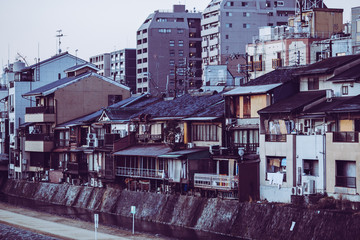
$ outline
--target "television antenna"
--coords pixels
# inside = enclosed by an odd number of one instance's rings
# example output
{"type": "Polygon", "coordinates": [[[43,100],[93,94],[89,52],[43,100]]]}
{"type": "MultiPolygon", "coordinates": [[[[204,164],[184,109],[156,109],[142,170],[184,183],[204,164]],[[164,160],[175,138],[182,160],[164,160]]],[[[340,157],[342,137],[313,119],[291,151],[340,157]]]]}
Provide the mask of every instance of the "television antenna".
{"type": "Polygon", "coordinates": [[[55,36],[58,38],[58,54],[61,54],[62,50],[61,49],[61,37],[67,36],[63,34],[62,35],[62,30],[60,29],[56,31],[59,33],[55,36]]]}

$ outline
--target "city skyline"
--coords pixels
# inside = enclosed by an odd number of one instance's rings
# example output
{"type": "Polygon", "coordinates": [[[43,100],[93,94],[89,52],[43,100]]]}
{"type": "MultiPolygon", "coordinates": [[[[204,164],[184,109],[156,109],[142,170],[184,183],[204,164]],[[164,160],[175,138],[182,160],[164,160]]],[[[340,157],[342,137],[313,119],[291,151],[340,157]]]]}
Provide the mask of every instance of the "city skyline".
{"type": "MultiPolygon", "coordinates": [[[[44,60],[58,53],[59,38],[55,35],[64,35],[61,39],[61,49],[88,61],[90,56],[125,48],[136,48],[136,32],[148,15],[157,10],[171,11],[174,4],[185,4],[188,11],[203,11],[211,0],[170,0],[161,0],[151,1],[140,0],[132,2],[128,2],[124,5],[114,0],[107,0],[100,3],[94,0],[88,1],[80,0],[76,2],[65,0],[57,4],[44,0],[32,1],[17,0],[13,1],[1,1],[0,6],[0,24],[3,36],[0,40],[0,55],[2,67],[9,62],[13,62],[21,55],[29,65],[34,64],[36,59],[44,60]]],[[[348,0],[344,12],[344,22],[350,21],[351,7],[358,6],[355,0],[348,0]]],[[[324,3],[330,8],[343,8],[342,4],[335,0],[325,0],[324,3]]]]}

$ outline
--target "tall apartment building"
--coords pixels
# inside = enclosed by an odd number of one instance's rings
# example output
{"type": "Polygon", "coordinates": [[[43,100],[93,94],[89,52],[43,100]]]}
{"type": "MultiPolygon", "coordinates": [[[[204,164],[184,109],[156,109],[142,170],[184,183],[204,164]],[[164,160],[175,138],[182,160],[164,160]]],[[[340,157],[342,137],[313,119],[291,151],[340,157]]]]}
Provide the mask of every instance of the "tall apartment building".
{"type": "Polygon", "coordinates": [[[158,10],[148,16],[137,32],[137,93],[149,92],[153,95],[174,95],[183,93],[190,89],[195,89],[201,87],[201,38],[200,34],[201,30],[201,13],[191,12],[185,10],[185,5],[174,5],[173,12],[158,10]]]}
{"type": "Polygon", "coordinates": [[[130,87],[132,93],[135,93],[136,89],[136,49],[126,48],[125,49],[117,50],[109,53],[105,53],[90,57],[90,63],[93,63],[96,67],[100,69],[99,74],[103,76],[111,78],[118,82],[130,87]]]}
{"type": "Polygon", "coordinates": [[[296,0],[277,1],[261,0],[212,0],[203,12],[201,24],[202,28],[201,34],[202,40],[202,55],[203,65],[212,65],[229,64],[229,56],[236,54],[245,54],[245,45],[253,41],[253,37],[258,35],[258,28],[264,26],[276,26],[287,25],[288,17],[295,14],[295,6],[296,0]]]}
{"type": "Polygon", "coordinates": [[[360,52],[360,5],[359,7],[355,7],[351,9],[351,28],[352,42],[353,54],[359,54],[360,52]]]}

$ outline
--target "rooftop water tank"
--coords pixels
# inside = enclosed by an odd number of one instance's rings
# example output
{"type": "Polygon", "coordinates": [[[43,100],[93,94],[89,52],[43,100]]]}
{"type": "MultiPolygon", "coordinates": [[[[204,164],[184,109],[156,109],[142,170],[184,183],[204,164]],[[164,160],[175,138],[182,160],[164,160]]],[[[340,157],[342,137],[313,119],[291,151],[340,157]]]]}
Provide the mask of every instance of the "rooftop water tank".
{"type": "Polygon", "coordinates": [[[20,61],[15,62],[13,65],[13,71],[15,72],[19,72],[23,69],[25,68],[25,63],[19,60],[20,61]]]}

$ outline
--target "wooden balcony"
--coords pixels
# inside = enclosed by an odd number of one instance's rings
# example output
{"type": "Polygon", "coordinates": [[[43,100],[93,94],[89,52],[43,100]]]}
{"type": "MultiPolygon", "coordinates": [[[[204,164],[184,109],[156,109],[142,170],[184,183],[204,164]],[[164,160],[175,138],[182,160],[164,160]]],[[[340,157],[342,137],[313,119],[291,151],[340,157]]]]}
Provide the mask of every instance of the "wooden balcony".
{"type": "Polygon", "coordinates": [[[261,71],[265,70],[264,66],[264,62],[262,61],[255,61],[254,63],[254,67],[256,71],[261,71]]]}
{"type": "Polygon", "coordinates": [[[25,121],[26,122],[35,122],[39,123],[44,122],[55,122],[55,118],[54,107],[47,107],[42,106],[38,107],[30,107],[26,108],[25,121]]]}
{"type": "Polygon", "coordinates": [[[221,190],[236,190],[238,187],[238,177],[236,176],[225,176],[213,174],[205,174],[195,173],[194,176],[194,186],[200,188],[208,189],[221,190]]]}
{"type": "Polygon", "coordinates": [[[272,68],[274,69],[278,69],[276,68],[282,67],[283,63],[281,62],[284,60],[280,59],[272,59],[272,68]]]}
{"type": "Polygon", "coordinates": [[[237,154],[238,148],[243,148],[246,155],[247,154],[256,154],[259,146],[259,143],[233,143],[231,147],[232,151],[236,154],[237,154]]]}
{"type": "Polygon", "coordinates": [[[121,167],[117,167],[116,170],[116,176],[125,176],[130,177],[145,178],[160,179],[164,179],[165,177],[165,175],[164,170],[149,169],[139,168],[133,168],[121,167]]]}

